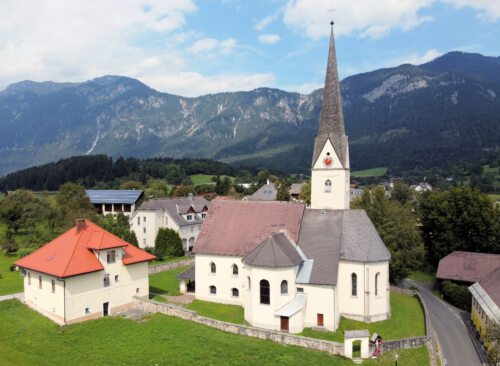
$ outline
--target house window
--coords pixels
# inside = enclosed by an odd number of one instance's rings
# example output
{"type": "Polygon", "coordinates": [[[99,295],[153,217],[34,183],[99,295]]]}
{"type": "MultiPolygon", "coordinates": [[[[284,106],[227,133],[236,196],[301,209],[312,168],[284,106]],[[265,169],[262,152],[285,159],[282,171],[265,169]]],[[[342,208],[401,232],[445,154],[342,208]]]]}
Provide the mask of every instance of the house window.
{"type": "Polygon", "coordinates": [[[138,216],[137,219],[137,225],[140,225],[140,216],[138,216]]]}
{"type": "Polygon", "coordinates": [[[107,263],[115,263],[116,257],[116,252],[115,250],[111,250],[107,252],[107,263]]]}
{"type": "Polygon", "coordinates": [[[103,279],[103,283],[104,287],[109,287],[110,285],[110,283],[109,274],[106,274],[103,279]]]}
{"type": "Polygon", "coordinates": [[[136,288],[136,294],[139,294],[140,292],[140,288],[136,288]]]}
{"type": "Polygon", "coordinates": [[[55,285],[55,281],[53,278],[51,281],[51,289],[52,293],[55,293],[56,286],[55,285]]]}
{"type": "Polygon", "coordinates": [[[249,292],[251,289],[251,280],[249,276],[247,277],[248,287],[249,292]]]}
{"type": "Polygon", "coordinates": [[[232,297],[239,297],[239,290],[236,288],[232,288],[231,293],[232,291],[232,297]]]}
{"type": "Polygon", "coordinates": [[[284,279],[281,283],[280,287],[281,291],[282,296],[283,295],[287,295],[288,293],[288,282],[285,280],[284,279]]]}
{"type": "Polygon", "coordinates": [[[124,212],[131,212],[131,205],[129,204],[124,204],[124,212]]]}
{"type": "Polygon", "coordinates": [[[378,296],[378,285],[380,273],[377,273],[375,276],[375,296],[378,296]]]}
{"type": "Polygon", "coordinates": [[[351,278],[351,296],[357,296],[357,275],[354,273],[352,273],[351,278]]]}
{"type": "Polygon", "coordinates": [[[114,211],[117,212],[122,212],[122,204],[114,204],[113,207],[114,207],[114,211]]]}
{"type": "Polygon", "coordinates": [[[304,289],[300,287],[297,287],[296,291],[297,289],[297,293],[303,293],[304,291],[304,289]]]}
{"type": "Polygon", "coordinates": [[[216,293],[216,287],[212,285],[211,285],[209,289],[210,289],[210,294],[215,295],[216,293]]]}
{"type": "Polygon", "coordinates": [[[143,233],[146,234],[146,227],[143,228],[143,233]]]}
{"type": "Polygon", "coordinates": [[[260,281],[260,303],[269,305],[270,303],[270,286],[268,281],[264,279],[260,281]]]}
{"type": "Polygon", "coordinates": [[[145,248],[146,246],[146,239],[143,239],[143,244],[145,248]]]}
{"type": "Polygon", "coordinates": [[[42,289],[42,276],[39,276],[39,289],[42,289]]]}
{"type": "Polygon", "coordinates": [[[238,276],[239,272],[238,266],[235,264],[233,264],[232,269],[232,273],[234,276],[238,276]]]}
{"type": "Polygon", "coordinates": [[[89,307],[86,307],[85,310],[85,314],[87,315],[91,313],[91,311],[89,307]]]}
{"type": "Polygon", "coordinates": [[[192,221],[193,220],[193,216],[194,215],[190,214],[188,215],[187,216],[187,221],[192,221]]]}
{"type": "Polygon", "coordinates": [[[28,272],[28,285],[31,286],[31,274],[32,273],[28,272]]]}
{"type": "Polygon", "coordinates": [[[215,263],[211,262],[210,265],[210,272],[215,274],[216,272],[216,267],[215,263]]]}
{"type": "Polygon", "coordinates": [[[330,181],[329,179],[325,181],[325,191],[326,193],[330,193],[332,190],[332,184],[331,179],[330,181]]]}
{"type": "Polygon", "coordinates": [[[143,217],[143,222],[146,223],[146,217],[143,217]]]}
{"type": "Polygon", "coordinates": [[[115,275],[115,283],[118,283],[119,281],[119,275],[115,275]]]}
{"type": "Polygon", "coordinates": [[[104,207],[104,211],[107,212],[111,212],[112,210],[112,204],[105,204],[104,207]]]}
{"type": "Polygon", "coordinates": [[[206,213],[201,213],[201,218],[204,219],[206,218],[206,213]]]}

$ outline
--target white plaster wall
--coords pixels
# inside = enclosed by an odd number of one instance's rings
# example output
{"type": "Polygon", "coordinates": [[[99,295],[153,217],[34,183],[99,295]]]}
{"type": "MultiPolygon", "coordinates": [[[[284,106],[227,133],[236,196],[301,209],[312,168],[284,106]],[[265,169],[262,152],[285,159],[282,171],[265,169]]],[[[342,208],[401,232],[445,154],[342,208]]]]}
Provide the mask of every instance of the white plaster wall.
{"type": "Polygon", "coordinates": [[[333,286],[303,285],[297,284],[297,287],[302,287],[308,296],[305,314],[304,325],[306,327],[317,327],[317,314],[323,314],[325,328],[331,331],[335,331],[337,327],[335,309],[335,289],[333,286]]]}
{"type": "Polygon", "coordinates": [[[241,261],[242,257],[213,255],[195,254],[195,295],[197,299],[235,305],[242,305],[243,287],[243,282],[247,280],[243,270],[243,265],[241,261]],[[236,276],[232,274],[232,265],[237,264],[240,273],[236,276]],[[214,262],[216,266],[216,274],[210,273],[210,262],[214,262]],[[232,297],[232,288],[237,288],[239,291],[239,298],[232,297]],[[216,286],[217,292],[215,295],[210,294],[209,289],[211,285],[216,286]]]}
{"type": "Polygon", "coordinates": [[[64,319],[64,282],[57,279],[56,277],[35,271],[30,270],[26,270],[26,273],[24,277],[24,289],[25,301],[29,302],[32,307],[40,311],[51,315],[62,322],[64,319]],[[55,279],[55,291],[53,294],[51,281],[55,279]],[[39,288],[39,276],[42,276],[42,289],[39,288]],[[28,284],[28,272],[31,276],[31,285],[28,284]]]}

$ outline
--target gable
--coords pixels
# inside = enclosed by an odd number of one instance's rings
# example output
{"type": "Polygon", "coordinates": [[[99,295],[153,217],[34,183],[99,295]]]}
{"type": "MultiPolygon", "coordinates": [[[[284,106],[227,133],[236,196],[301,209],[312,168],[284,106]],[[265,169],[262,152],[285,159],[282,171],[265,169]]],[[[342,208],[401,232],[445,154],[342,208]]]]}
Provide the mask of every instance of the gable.
{"type": "Polygon", "coordinates": [[[336,153],[332,143],[330,139],[327,139],[316,161],[313,165],[313,169],[344,169],[337,154],[336,153]],[[331,157],[333,161],[329,167],[325,166],[324,161],[325,157],[331,157]]]}

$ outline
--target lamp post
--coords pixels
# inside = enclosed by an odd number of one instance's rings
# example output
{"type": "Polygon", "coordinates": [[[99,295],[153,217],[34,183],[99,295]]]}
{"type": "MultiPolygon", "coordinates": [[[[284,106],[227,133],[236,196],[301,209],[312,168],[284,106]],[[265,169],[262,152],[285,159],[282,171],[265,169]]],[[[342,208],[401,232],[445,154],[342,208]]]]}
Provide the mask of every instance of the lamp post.
{"type": "Polygon", "coordinates": [[[397,352],[395,355],[395,366],[398,366],[398,362],[399,356],[397,352]]]}

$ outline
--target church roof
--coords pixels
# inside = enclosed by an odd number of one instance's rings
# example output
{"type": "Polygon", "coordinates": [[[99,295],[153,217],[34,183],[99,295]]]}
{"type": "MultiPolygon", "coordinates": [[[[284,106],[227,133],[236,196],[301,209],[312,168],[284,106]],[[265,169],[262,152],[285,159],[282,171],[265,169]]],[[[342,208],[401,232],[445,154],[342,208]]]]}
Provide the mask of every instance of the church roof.
{"type": "Polygon", "coordinates": [[[287,236],[283,231],[272,235],[266,239],[258,246],[242,259],[243,263],[254,266],[275,267],[292,267],[301,263],[303,259],[297,250],[295,245],[287,236]]]}
{"type": "Polygon", "coordinates": [[[339,159],[343,167],[346,167],[348,163],[348,152],[347,154],[348,144],[347,137],[345,133],[341,94],[340,91],[340,85],[337,66],[333,26],[332,26],[329,52],[323,97],[322,109],[320,114],[320,118],[318,134],[315,140],[312,164],[315,164],[324,146],[329,138],[339,159]]]}
{"type": "Polygon", "coordinates": [[[274,183],[269,183],[264,185],[251,195],[247,197],[248,200],[255,201],[272,201],[276,200],[277,196],[277,190],[274,183]]]}

